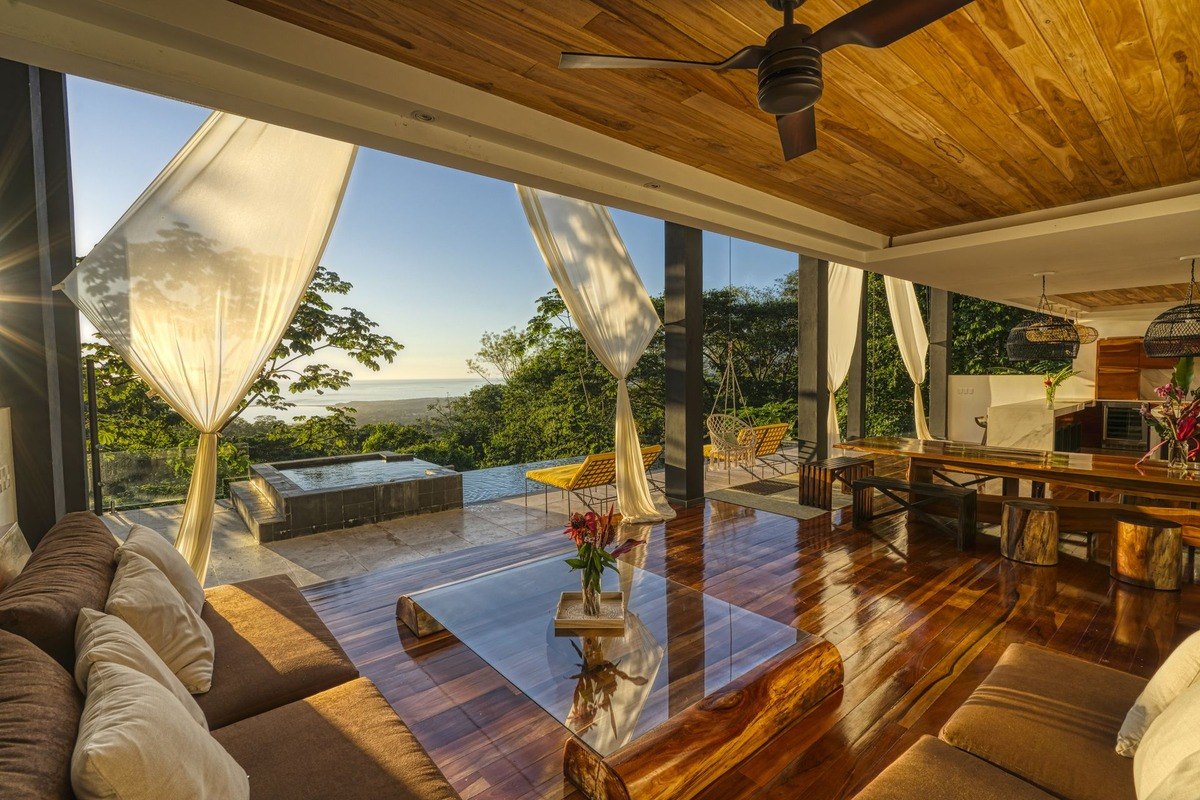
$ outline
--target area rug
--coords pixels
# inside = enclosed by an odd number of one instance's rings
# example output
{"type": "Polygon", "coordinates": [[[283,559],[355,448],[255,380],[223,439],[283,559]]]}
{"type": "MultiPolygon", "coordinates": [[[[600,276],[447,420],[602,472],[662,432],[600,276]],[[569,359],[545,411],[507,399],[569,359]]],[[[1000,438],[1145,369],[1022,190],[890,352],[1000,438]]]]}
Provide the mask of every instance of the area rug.
{"type": "MultiPolygon", "coordinates": [[[[810,506],[803,506],[798,503],[798,489],[795,474],[771,479],[758,480],[730,487],[713,489],[706,492],[706,498],[800,519],[810,519],[829,512],[810,506]]],[[[834,493],[834,508],[850,504],[850,497],[834,493]]]]}

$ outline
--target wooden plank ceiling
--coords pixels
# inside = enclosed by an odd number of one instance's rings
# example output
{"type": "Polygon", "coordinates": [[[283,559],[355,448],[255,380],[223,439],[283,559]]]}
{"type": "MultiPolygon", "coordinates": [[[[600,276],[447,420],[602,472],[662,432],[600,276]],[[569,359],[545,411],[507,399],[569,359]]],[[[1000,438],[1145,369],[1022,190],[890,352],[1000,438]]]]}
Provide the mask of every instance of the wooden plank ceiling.
{"type": "MultiPolygon", "coordinates": [[[[882,51],[847,46],[825,56],[825,94],[816,108],[820,151],[783,163],[773,119],[757,110],[754,71],[561,71],[555,66],[561,49],[700,59],[718,59],[747,44],[760,43],[782,20],[763,0],[491,0],[465,3],[442,0],[233,0],[247,7],[500,96],[744,184],[888,235],[898,235],[1200,179],[1200,86],[1193,67],[1200,59],[1200,0],[979,0],[882,51]]],[[[814,29],[861,4],[856,0],[808,0],[796,18],[814,29]]]]}
{"type": "Polygon", "coordinates": [[[1054,303],[1073,309],[1088,311],[1098,311],[1151,304],[1181,303],[1186,299],[1188,283],[1178,283],[1150,286],[1052,295],[1048,299],[1054,303]]]}

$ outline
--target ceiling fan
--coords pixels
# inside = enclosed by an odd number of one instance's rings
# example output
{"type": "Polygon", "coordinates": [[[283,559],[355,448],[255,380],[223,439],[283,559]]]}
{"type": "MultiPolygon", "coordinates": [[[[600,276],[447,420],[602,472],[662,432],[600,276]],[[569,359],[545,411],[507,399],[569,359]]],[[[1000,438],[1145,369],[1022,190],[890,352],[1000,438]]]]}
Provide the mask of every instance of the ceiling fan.
{"type": "Polygon", "coordinates": [[[838,18],[815,32],[805,25],[794,22],[794,11],[806,0],[767,0],[769,5],[784,14],[784,24],[769,35],[764,45],[749,45],[722,61],[710,62],[568,52],[561,53],[559,67],[565,69],[610,68],[621,69],[758,69],[758,103],[763,112],[776,115],[785,161],[817,149],[814,108],[823,91],[822,54],[841,46],[850,44],[873,48],[884,47],[966,5],[972,0],[872,0],[838,18]]]}

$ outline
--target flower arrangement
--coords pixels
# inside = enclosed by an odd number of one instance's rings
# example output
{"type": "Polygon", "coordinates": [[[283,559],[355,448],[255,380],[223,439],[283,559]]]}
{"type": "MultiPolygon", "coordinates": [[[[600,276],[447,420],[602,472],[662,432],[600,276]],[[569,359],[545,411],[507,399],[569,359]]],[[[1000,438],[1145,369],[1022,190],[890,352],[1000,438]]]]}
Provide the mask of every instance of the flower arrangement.
{"type": "Polygon", "coordinates": [[[1052,374],[1046,374],[1044,382],[1047,406],[1052,407],[1055,400],[1055,396],[1058,389],[1065,381],[1074,376],[1080,374],[1079,371],[1075,370],[1070,366],[1065,366],[1057,372],[1052,374]]]}
{"type": "Polygon", "coordinates": [[[580,570],[585,615],[596,616],[600,613],[599,603],[602,574],[606,568],[615,567],[617,558],[644,541],[630,538],[610,552],[608,549],[616,540],[616,528],[613,523],[614,509],[611,505],[607,514],[602,516],[590,511],[585,514],[577,513],[573,514],[564,532],[577,546],[577,555],[565,560],[572,571],[580,570]]]}
{"type": "Polygon", "coordinates": [[[1141,406],[1141,414],[1156,431],[1161,441],[1142,458],[1139,465],[1163,447],[1167,448],[1169,465],[1172,469],[1186,473],[1200,457],[1200,388],[1193,391],[1191,387],[1194,369],[1193,358],[1183,358],[1176,367],[1171,382],[1156,388],[1155,393],[1164,402],[1152,405],[1148,403],[1141,406]]]}

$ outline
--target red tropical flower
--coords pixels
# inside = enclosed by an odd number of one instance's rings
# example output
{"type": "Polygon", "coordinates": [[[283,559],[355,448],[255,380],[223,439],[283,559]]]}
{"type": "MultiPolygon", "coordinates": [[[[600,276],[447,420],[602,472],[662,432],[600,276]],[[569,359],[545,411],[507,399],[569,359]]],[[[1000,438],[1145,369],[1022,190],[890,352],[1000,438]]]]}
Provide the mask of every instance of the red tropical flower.
{"type": "Polygon", "coordinates": [[[1178,441],[1185,441],[1194,437],[1197,432],[1197,419],[1195,414],[1190,414],[1180,419],[1176,429],[1176,436],[1178,441]]]}

